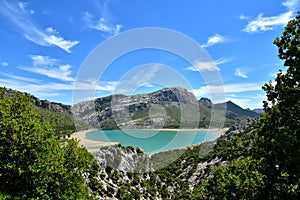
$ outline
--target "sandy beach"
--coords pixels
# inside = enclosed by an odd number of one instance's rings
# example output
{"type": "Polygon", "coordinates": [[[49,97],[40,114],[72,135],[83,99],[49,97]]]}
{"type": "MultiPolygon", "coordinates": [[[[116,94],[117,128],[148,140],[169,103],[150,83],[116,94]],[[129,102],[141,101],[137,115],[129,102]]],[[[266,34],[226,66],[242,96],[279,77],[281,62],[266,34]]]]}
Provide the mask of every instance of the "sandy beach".
{"type": "Polygon", "coordinates": [[[96,131],[98,129],[87,129],[89,130],[84,130],[76,132],[71,135],[71,138],[78,139],[79,141],[79,145],[83,146],[87,148],[95,147],[100,146],[107,146],[119,144],[119,142],[108,142],[98,141],[87,139],[87,133],[92,131],[96,131]]]}

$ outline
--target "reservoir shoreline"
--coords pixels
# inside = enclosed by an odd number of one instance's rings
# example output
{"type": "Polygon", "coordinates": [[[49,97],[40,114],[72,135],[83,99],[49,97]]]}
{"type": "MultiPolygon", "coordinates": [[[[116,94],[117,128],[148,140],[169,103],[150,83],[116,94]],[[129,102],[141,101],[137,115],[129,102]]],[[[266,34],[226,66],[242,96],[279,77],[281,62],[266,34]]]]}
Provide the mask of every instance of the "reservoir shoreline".
{"type": "MultiPolygon", "coordinates": [[[[78,131],[73,133],[71,136],[71,138],[76,139],[79,141],[79,145],[86,148],[89,150],[94,151],[94,149],[89,149],[90,148],[102,146],[110,146],[120,144],[120,142],[116,142],[110,141],[111,142],[104,141],[92,140],[87,138],[87,134],[91,132],[97,131],[101,131],[101,129],[88,129],[86,130],[78,131]]],[[[161,131],[176,131],[180,132],[189,131],[211,131],[215,130],[217,131],[212,133],[215,135],[216,135],[220,136],[225,133],[228,129],[228,128],[219,129],[217,128],[208,129],[206,128],[201,128],[197,129],[121,129],[124,130],[134,130],[136,131],[141,130],[145,131],[143,130],[161,131]]]]}

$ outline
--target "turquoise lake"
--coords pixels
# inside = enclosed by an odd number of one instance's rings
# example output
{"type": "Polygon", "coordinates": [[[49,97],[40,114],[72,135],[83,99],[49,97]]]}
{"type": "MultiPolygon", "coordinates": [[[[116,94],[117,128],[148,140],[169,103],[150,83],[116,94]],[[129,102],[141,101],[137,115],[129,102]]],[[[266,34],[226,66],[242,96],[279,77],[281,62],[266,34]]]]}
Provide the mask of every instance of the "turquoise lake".
{"type": "MultiPolygon", "coordinates": [[[[93,140],[99,141],[114,142],[120,142],[123,146],[127,146],[140,147],[145,150],[146,153],[150,154],[162,151],[184,147],[205,142],[206,141],[211,141],[219,137],[219,134],[217,134],[220,130],[213,129],[211,130],[206,130],[184,131],[162,130],[102,130],[90,132],[87,134],[87,138],[93,140]]],[[[94,150],[97,147],[93,147],[94,150]]]]}

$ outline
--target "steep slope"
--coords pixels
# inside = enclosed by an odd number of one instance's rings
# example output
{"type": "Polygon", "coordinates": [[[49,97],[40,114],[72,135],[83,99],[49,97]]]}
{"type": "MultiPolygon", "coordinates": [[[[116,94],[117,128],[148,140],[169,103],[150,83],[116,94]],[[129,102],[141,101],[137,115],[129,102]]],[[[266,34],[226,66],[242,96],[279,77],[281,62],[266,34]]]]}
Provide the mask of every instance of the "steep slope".
{"type": "Polygon", "coordinates": [[[259,114],[250,110],[246,109],[244,109],[230,101],[227,102],[214,105],[214,108],[220,110],[226,110],[226,117],[230,119],[233,119],[237,117],[255,117],[259,116],[259,114]]]}
{"type": "Polygon", "coordinates": [[[195,96],[187,90],[179,87],[175,87],[173,88],[166,88],[152,93],[129,96],[123,95],[121,94],[109,96],[90,101],[80,103],[73,106],[73,111],[75,118],[93,127],[105,129],[114,129],[123,128],[127,129],[134,128],[186,128],[211,127],[211,117],[214,116],[214,120],[222,122],[225,116],[225,126],[228,127],[242,119],[254,117],[258,116],[259,114],[249,110],[244,109],[231,102],[228,102],[220,104],[213,104],[208,98],[201,98],[198,102],[195,96]]]}
{"type": "Polygon", "coordinates": [[[194,95],[187,90],[182,88],[175,87],[173,88],[167,88],[148,94],[142,94],[130,96],[122,95],[114,95],[90,101],[77,104],[73,106],[74,115],[77,119],[81,120],[94,127],[107,128],[180,128],[178,127],[194,128],[198,127],[197,118],[199,111],[198,103],[194,95]]]}
{"type": "MultiPolygon", "coordinates": [[[[42,122],[49,122],[54,129],[58,137],[63,137],[67,136],[76,131],[74,120],[72,116],[72,112],[71,107],[70,105],[66,105],[59,103],[51,102],[47,100],[42,100],[34,96],[27,93],[20,92],[15,90],[3,88],[0,87],[0,90],[5,91],[5,92],[8,97],[12,97],[17,93],[22,95],[27,96],[32,99],[31,100],[32,104],[36,106],[37,112],[38,116],[39,115],[42,122]]],[[[78,123],[76,123],[82,126],[86,126],[79,122],[78,123]]],[[[77,128],[80,127],[79,125],[77,128]]]]}

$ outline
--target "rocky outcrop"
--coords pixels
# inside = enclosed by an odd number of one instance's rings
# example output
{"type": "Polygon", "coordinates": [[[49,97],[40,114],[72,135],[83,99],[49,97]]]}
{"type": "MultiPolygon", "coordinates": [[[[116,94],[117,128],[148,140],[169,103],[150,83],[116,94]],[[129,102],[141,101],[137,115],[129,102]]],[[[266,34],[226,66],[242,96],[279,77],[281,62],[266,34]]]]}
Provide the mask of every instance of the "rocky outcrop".
{"type": "Polygon", "coordinates": [[[40,107],[57,113],[70,116],[72,115],[71,107],[70,105],[66,105],[61,103],[51,102],[47,100],[41,100],[38,98],[34,97],[33,96],[32,101],[37,107],[40,107]]]}
{"type": "Polygon", "coordinates": [[[248,129],[251,129],[248,134],[250,134],[254,131],[255,131],[258,126],[259,122],[259,118],[257,117],[253,118],[248,118],[240,121],[228,129],[225,134],[220,137],[219,139],[222,140],[230,140],[231,136],[237,134],[244,132],[248,129]]]}
{"type": "MultiPolygon", "coordinates": [[[[225,135],[214,141],[179,149],[175,149],[164,152],[160,152],[149,157],[139,148],[115,146],[111,147],[102,147],[99,151],[94,154],[100,166],[99,179],[103,187],[99,199],[122,199],[125,194],[130,199],[187,199],[181,196],[184,193],[188,194],[205,179],[212,176],[211,171],[218,166],[225,166],[229,161],[219,153],[215,154],[215,148],[220,140],[225,140],[225,142],[230,142],[233,134],[252,134],[258,123],[258,117],[241,121],[228,130],[225,135]],[[157,167],[161,162],[165,164],[164,168],[157,167]]],[[[216,149],[226,151],[223,146],[216,147],[216,149]]]]}
{"type": "Polygon", "coordinates": [[[198,102],[194,94],[185,89],[178,87],[172,88],[165,88],[161,90],[147,94],[142,94],[129,96],[118,94],[100,98],[93,100],[76,104],[72,107],[73,113],[76,119],[85,123],[93,127],[105,129],[129,129],[152,128],[193,128],[213,126],[219,127],[218,123],[212,124],[209,120],[214,112],[215,119],[221,119],[225,117],[225,126],[229,126],[242,119],[259,116],[259,114],[250,110],[244,109],[230,101],[224,103],[214,104],[207,98],[201,98],[198,102]]]}
{"type": "Polygon", "coordinates": [[[209,108],[211,108],[213,104],[210,99],[202,97],[198,102],[200,102],[198,103],[209,108]]]}
{"type": "MultiPolygon", "coordinates": [[[[192,93],[187,90],[182,88],[175,87],[173,88],[166,88],[152,93],[129,96],[123,95],[113,95],[106,97],[96,99],[96,100],[79,103],[74,105],[72,109],[75,117],[76,118],[94,127],[101,128],[110,128],[114,129],[119,128],[164,128],[173,126],[179,126],[181,118],[185,116],[197,116],[199,112],[199,108],[196,97],[192,93]]],[[[185,120],[187,126],[195,128],[199,125],[194,123],[195,119],[188,123],[190,120],[185,120]]],[[[172,127],[177,128],[179,127],[172,127]]]]}
{"type": "Polygon", "coordinates": [[[134,148],[130,146],[126,147],[116,146],[103,146],[94,154],[99,164],[102,168],[107,168],[107,167],[116,169],[116,170],[128,173],[147,173],[151,171],[152,171],[149,158],[147,154],[145,154],[143,149],[139,148],[134,148]]]}

